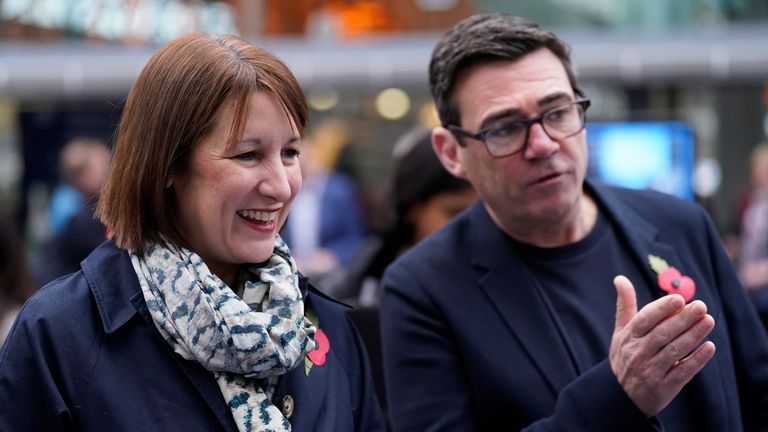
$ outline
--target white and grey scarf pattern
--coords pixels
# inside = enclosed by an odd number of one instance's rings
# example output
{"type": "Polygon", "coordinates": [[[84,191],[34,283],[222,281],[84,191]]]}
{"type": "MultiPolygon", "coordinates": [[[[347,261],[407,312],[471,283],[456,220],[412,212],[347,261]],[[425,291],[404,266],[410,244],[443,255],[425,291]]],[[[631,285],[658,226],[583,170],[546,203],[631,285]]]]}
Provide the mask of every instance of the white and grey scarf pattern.
{"type": "Polygon", "coordinates": [[[214,374],[240,431],[291,431],[291,425],[271,400],[278,378],[301,363],[308,352],[314,349],[315,326],[305,317],[303,299],[299,289],[296,265],[284,241],[277,235],[273,254],[264,265],[252,266],[247,270],[256,277],[244,281],[242,298],[210,271],[199,255],[187,249],[174,247],[169,244],[152,244],[142,257],[130,252],[132,264],[139,280],[148,309],[157,328],[173,350],[187,360],[195,361],[214,374]]]}

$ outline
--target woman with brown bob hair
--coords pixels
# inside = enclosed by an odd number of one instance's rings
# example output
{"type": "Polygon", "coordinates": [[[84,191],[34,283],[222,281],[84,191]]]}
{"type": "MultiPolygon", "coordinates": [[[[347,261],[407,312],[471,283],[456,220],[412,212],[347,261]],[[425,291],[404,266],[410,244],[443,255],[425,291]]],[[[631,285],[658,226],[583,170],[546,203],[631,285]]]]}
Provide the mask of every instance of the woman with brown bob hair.
{"type": "Polygon", "coordinates": [[[300,156],[308,112],[301,87],[287,67],[270,53],[236,37],[192,34],[172,40],[152,57],[130,91],[119,126],[109,174],[96,211],[110,230],[110,238],[82,262],[81,270],[49,284],[30,299],[22,309],[0,357],[0,430],[92,431],[115,430],[256,431],[367,431],[384,429],[363,345],[354,327],[335,302],[319,293],[299,273],[289,250],[278,234],[301,184],[300,156]]]}

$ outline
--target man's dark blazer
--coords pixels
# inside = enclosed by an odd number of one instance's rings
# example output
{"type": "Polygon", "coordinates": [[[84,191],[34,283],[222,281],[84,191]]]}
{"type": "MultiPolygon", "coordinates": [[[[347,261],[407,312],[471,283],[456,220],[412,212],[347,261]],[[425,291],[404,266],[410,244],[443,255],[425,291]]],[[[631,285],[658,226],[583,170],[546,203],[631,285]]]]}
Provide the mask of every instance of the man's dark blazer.
{"type": "MultiPolygon", "coordinates": [[[[395,431],[465,431],[518,430],[616,431],[656,430],[659,422],[647,419],[624,393],[606,360],[579,375],[567,360],[571,354],[550,318],[529,272],[515,252],[510,240],[492,221],[480,201],[441,230],[391,264],[384,276],[381,311],[384,364],[390,419],[395,431]]],[[[713,432],[768,429],[768,339],[735,274],[714,227],[705,211],[700,206],[652,191],[635,191],[587,183],[586,187],[617,232],[645,278],[633,282],[638,289],[642,284],[657,288],[656,275],[647,262],[649,254],[662,257],[696,282],[695,298],[704,301],[717,324],[708,339],[716,344],[716,355],[691,382],[706,409],[689,415],[702,416],[713,432]]],[[[615,298],[615,290],[605,292],[615,298]]]]}

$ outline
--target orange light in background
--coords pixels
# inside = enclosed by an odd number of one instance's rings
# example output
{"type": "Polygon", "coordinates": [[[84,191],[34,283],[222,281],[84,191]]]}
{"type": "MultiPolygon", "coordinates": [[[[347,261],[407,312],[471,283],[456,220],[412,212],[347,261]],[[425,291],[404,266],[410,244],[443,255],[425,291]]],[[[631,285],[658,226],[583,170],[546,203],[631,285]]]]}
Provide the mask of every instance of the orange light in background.
{"type": "Polygon", "coordinates": [[[337,16],[340,24],[340,35],[347,37],[352,37],[374,33],[390,32],[400,30],[394,22],[384,1],[370,1],[334,1],[330,2],[323,7],[326,11],[337,16]]]}
{"type": "Polygon", "coordinates": [[[251,0],[223,0],[237,5],[236,19],[240,22],[242,33],[255,36],[264,35],[313,35],[312,31],[316,29],[319,21],[321,34],[327,28],[331,28],[334,36],[345,38],[354,38],[376,34],[402,32],[445,31],[461,19],[476,12],[474,0],[272,0],[266,0],[262,3],[251,0]]]}

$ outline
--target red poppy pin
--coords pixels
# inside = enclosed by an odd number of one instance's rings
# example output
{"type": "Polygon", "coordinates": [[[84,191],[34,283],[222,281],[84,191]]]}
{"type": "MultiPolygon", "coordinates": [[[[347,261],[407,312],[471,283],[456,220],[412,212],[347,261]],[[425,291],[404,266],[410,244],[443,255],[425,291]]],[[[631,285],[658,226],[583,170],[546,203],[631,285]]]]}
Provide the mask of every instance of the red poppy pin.
{"type": "Polygon", "coordinates": [[[670,266],[664,259],[650,254],[648,258],[650,266],[658,274],[658,284],[661,289],[669,294],[679,294],[688,302],[694,297],[696,289],[695,283],[691,277],[682,275],[680,271],[674,267],[670,266]]]}
{"type": "Polygon", "coordinates": [[[307,309],[306,316],[317,328],[315,335],[315,349],[308,353],[305,359],[305,374],[308,376],[313,365],[322,366],[325,364],[330,346],[329,340],[327,336],[319,326],[319,321],[313,310],[307,309]]]}

